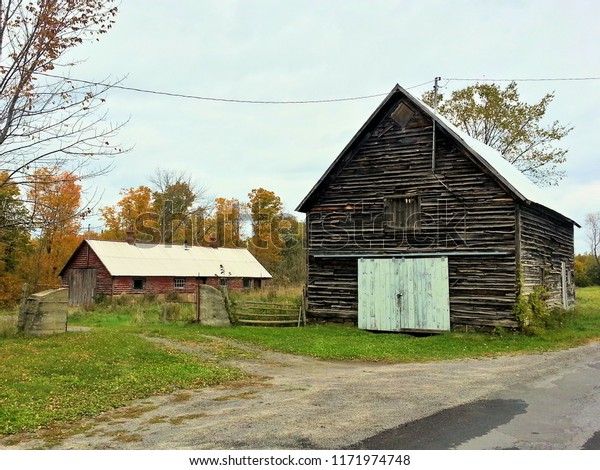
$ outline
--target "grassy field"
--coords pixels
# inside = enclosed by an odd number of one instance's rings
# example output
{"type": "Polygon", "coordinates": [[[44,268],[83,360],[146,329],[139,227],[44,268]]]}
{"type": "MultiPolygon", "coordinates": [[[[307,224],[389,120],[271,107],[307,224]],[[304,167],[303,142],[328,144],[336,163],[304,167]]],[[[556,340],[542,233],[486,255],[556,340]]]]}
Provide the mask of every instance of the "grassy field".
{"type": "Polygon", "coordinates": [[[117,326],[121,318],[117,316],[117,321],[108,327],[99,327],[87,332],[76,332],[40,338],[8,337],[0,338],[0,434],[9,434],[20,431],[32,431],[39,428],[62,423],[86,416],[94,416],[101,412],[127,404],[132,400],[181,389],[197,388],[240,378],[244,375],[238,370],[208,362],[202,362],[196,357],[153,344],[134,333],[138,327],[117,326]]]}
{"type": "Polygon", "coordinates": [[[412,362],[494,356],[495,355],[533,353],[572,347],[600,339],[600,287],[579,288],[577,305],[569,320],[563,327],[546,331],[536,336],[532,336],[500,330],[492,334],[466,333],[452,333],[420,337],[404,334],[372,333],[349,327],[331,325],[325,326],[310,326],[303,328],[265,328],[255,327],[209,328],[192,325],[148,325],[151,334],[189,341],[200,341],[206,333],[254,345],[262,348],[295,354],[306,355],[325,359],[400,362],[412,362]]]}
{"type": "MultiPolygon", "coordinates": [[[[190,322],[194,310],[183,307],[172,315],[171,322],[165,323],[162,306],[151,303],[112,303],[99,306],[94,311],[79,311],[70,315],[69,324],[93,327],[89,332],[75,332],[43,338],[26,338],[15,335],[14,328],[6,323],[0,330],[0,434],[28,431],[98,414],[103,411],[126,404],[132,400],[178,389],[195,388],[241,378],[243,372],[217,364],[218,360],[253,355],[241,349],[210,339],[206,335],[228,338],[262,348],[332,360],[349,360],[395,362],[410,362],[483,357],[510,354],[534,353],[572,347],[600,339],[600,287],[578,289],[577,306],[568,323],[563,327],[532,336],[499,330],[494,334],[454,333],[419,337],[402,334],[371,333],[351,327],[333,326],[311,326],[303,328],[270,328],[248,327],[217,328],[201,327],[190,322]],[[169,338],[191,344],[198,343],[210,351],[215,360],[207,361],[148,342],[141,335],[169,338]]],[[[276,296],[268,300],[280,301],[276,296]]]]}

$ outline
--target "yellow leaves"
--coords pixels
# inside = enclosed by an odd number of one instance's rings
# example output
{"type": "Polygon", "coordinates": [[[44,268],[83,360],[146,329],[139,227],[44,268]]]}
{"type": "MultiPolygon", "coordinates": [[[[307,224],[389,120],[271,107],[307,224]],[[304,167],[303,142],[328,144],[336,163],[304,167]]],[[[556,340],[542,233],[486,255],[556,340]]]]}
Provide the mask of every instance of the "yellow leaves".
{"type": "Polygon", "coordinates": [[[148,187],[143,185],[136,188],[123,189],[120,193],[122,197],[120,201],[114,206],[107,206],[100,209],[101,217],[104,221],[105,225],[105,230],[103,231],[102,238],[108,240],[124,240],[126,236],[126,231],[132,229],[142,229],[148,226],[153,226],[153,220],[145,220],[149,217],[145,217],[153,211],[152,204],[152,190],[148,187]]]}

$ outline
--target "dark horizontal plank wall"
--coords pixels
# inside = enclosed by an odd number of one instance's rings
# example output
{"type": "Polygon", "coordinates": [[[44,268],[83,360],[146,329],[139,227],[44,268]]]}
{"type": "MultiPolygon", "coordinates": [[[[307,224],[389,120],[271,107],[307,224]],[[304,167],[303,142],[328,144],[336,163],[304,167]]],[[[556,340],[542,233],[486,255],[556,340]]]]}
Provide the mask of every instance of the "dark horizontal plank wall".
{"type": "Polygon", "coordinates": [[[522,273],[525,293],[531,292],[536,285],[543,285],[548,291],[550,304],[562,306],[562,286],[561,282],[562,270],[562,262],[566,262],[566,272],[568,307],[574,305],[575,299],[574,270],[574,232],[573,224],[545,209],[538,206],[532,206],[521,205],[519,209],[521,224],[521,249],[520,262],[522,273]]]}
{"type": "Polygon", "coordinates": [[[355,319],[357,315],[356,260],[330,259],[315,256],[369,255],[449,252],[458,254],[449,258],[451,309],[451,320],[456,324],[504,324],[512,322],[512,309],[516,288],[515,233],[515,202],[500,185],[458,147],[441,129],[437,129],[435,174],[432,170],[432,122],[428,117],[417,114],[404,129],[398,126],[389,115],[397,105],[398,100],[388,107],[386,116],[369,132],[359,148],[349,149],[347,154],[330,173],[313,199],[307,216],[309,267],[308,292],[308,314],[318,319],[355,319]],[[421,226],[418,231],[385,228],[384,198],[398,195],[420,198],[421,226]],[[503,254],[490,258],[469,256],[481,252],[503,254]]]}

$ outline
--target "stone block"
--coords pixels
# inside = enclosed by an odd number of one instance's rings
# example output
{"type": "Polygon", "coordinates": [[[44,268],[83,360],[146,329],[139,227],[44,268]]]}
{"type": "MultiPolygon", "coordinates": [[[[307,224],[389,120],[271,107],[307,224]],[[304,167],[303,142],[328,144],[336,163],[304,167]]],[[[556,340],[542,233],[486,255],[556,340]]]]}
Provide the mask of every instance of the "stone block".
{"type": "Polygon", "coordinates": [[[202,285],[199,287],[200,299],[200,324],[202,325],[218,327],[226,327],[231,326],[229,315],[226,307],[224,295],[220,290],[208,285],[202,285]]]}
{"type": "Polygon", "coordinates": [[[18,330],[26,334],[38,336],[66,332],[67,328],[68,296],[68,289],[62,288],[60,289],[49,290],[30,295],[22,304],[19,315],[17,325],[18,330]]]}

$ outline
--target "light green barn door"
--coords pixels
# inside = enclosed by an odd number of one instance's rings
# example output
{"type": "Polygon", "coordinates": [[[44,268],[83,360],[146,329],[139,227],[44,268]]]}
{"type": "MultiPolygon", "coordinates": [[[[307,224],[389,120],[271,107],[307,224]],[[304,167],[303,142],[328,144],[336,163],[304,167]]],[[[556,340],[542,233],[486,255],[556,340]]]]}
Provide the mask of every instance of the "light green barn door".
{"type": "Polygon", "coordinates": [[[448,331],[450,327],[449,307],[448,262],[446,257],[432,258],[368,259],[360,259],[358,265],[358,327],[362,329],[385,331],[448,331]]]}

